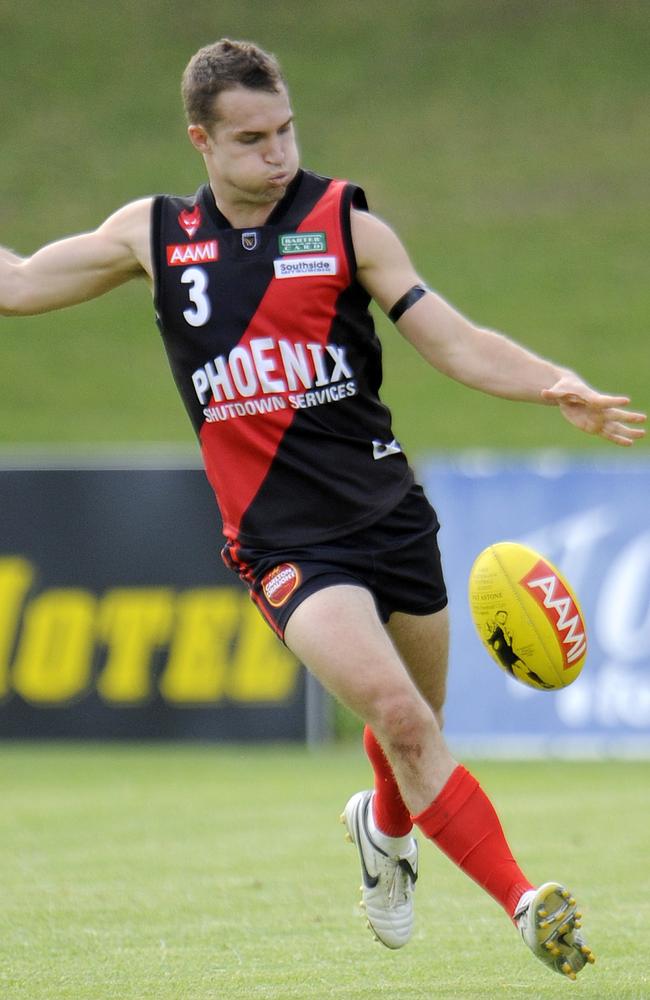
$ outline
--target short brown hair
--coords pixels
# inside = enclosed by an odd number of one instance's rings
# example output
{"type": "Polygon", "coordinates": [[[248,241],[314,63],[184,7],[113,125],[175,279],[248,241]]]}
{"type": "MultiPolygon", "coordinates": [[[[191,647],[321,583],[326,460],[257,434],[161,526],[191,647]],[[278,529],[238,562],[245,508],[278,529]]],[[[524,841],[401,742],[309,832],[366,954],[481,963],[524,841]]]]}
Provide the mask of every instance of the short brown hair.
{"type": "Polygon", "coordinates": [[[223,91],[239,86],[276,93],[286,84],[276,57],[250,42],[234,41],[224,38],[198,50],[187,65],[182,78],[182,94],[185,111],[189,124],[199,124],[209,128],[217,120],[215,104],[216,97],[223,91]]]}

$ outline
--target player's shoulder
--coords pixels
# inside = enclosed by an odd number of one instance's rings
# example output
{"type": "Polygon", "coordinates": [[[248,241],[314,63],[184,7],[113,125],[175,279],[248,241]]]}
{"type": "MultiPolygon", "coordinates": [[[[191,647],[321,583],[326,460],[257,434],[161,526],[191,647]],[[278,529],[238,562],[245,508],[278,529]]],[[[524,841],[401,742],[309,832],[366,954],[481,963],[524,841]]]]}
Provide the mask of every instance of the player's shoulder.
{"type": "Polygon", "coordinates": [[[154,196],[147,196],[128,202],[113,212],[103,224],[102,229],[118,234],[132,232],[142,228],[149,229],[154,196]]]}
{"type": "Polygon", "coordinates": [[[344,209],[368,211],[368,205],[365,192],[362,186],[354,180],[337,175],[331,176],[301,167],[295,179],[296,189],[296,194],[303,197],[318,196],[335,191],[343,203],[344,209]]]}
{"type": "Polygon", "coordinates": [[[367,253],[373,257],[378,249],[390,249],[399,243],[397,235],[388,223],[375,214],[362,208],[357,208],[353,206],[351,212],[351,225],[352,235],[356,251],[362,257],[367,253]]]}
{"type": "Polygon", "coordinates": [[[170,192],[157,194],[148,199],[150,206],[158,208],[165,207],[172,210],[178,209],[179,210],[190,208],[199,204],[204,204],[210,198],[210,190],[208,184],[201,184],[197,190],[192,193],[186,193],[182,194],[170,192]]]}
{"type": "Polygon", "coordinates": [[[96,237],[120,253],[124,253],[151,276],[150,236],[153,196],[148,196],[126,203],[111,214],[97,230],[96,237]]]}

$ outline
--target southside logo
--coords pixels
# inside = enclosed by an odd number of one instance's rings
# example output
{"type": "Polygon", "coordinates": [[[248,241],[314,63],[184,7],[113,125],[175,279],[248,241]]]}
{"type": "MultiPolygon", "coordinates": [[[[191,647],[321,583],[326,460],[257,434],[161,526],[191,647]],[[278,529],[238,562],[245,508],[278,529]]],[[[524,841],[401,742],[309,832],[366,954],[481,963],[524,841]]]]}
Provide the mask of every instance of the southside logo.
{"type": "Polygon", "coordinates": [[[203,242],[175,245],[167,245],[166,249],[167,253],[167,264],[170,266],[181,266],[189,264],[193,264],[216,261],[218,258],[218,245],[217,240],[212,240],[203,242]]]}
{"type": "Polygon", "coordinates": [[[520,582],[531,594],[546,616],[561,640],[564,665],[565,670],[570,668],[586,651],[587,644],[585,633],[585,626],[580,613],[573,599],[562,582],[555,574],[546,562],[539,560],[520,582]]]}
{"type": "Polygon", "coordinates": [[[299,569],[291,563],[282,563],[265,575],[262,584],[264,594],[269,604],[276,608],[280,607],[285,603],[300,584],[301,578],[299,569]]]}
{"type": "Polygon", "coordinates": [[[285,257],[274,260],[274,272],[277,279],[308,277],[316,275],[336,275],[338,271],[338,259],[334,256],[311,256],[309,257],[285,257]]]}

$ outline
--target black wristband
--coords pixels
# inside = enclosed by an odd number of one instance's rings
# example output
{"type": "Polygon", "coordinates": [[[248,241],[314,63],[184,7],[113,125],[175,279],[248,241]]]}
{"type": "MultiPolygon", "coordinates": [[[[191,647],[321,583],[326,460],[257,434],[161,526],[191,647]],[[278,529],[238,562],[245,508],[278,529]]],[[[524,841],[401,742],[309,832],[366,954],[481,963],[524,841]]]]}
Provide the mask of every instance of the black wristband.
{"type": "Polygon", "coordinates": [[[410,308],[423,296],[427,293],[428,289],[421,284],[416,284],[409,289],[406,293],[397,300],[388,313],[389,319],[395,324],[406,311],[410,308]]]}

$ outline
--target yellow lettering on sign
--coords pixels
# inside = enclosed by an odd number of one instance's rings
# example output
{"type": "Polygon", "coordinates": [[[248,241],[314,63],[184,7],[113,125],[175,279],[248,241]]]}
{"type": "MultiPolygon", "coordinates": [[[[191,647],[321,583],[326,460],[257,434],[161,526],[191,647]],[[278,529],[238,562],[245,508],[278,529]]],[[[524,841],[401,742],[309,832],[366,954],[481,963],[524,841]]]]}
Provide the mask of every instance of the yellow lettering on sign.
{"type": "Polygon", "coordinates": [[[227,666],[239,619],[240,594],[232,588],[211,588],[184,592],[177,600],[177,622],[166,668],[160,680],[160,690],[164,698],[170,702],[190,704],[218,702],[223,698],[227,666]]]}
{"type": "Polygon", "coordinates": [[[119,703],[136,703],[146,699],[152,694],[151,661],[155,649],[169,641],[174,613],[174,596],[171,590],[163,588],[122,588],[108,591],[100,603],[97,626],[99,638],[108,646],[106,663],[97,681],[97,691],[107,701],[119,703]]]}
{"type": "Polygon", "coordinates": [[[115,705],[140,703],[155,694],[154,654],[167,655],[158,686],[162,697],[171,704],[215,705],[226,699],[246,704],[283,702],[294,692],[300,667],[296,659],[274,635],[245,594],[233,586],[190,590],[178,595],[169,587],[126,587],[109,590],[99,601],[88,591],[70,588],[45,591],[24,604],[35,572],[28,560],[20,557],[0,558],[0,699],[13,689],[28,701],[39,704],[63,704],[95,689],[102,699],[115,705]],[[99,660],[99,675],[95,681],[96,645],[105,647],[105,661],[99,660]],[[13,671],[9,662],[15,646],[13,671]]]}
{"type": "Polygon", "coordinates": [[[26,700],[38,703],[57,703],[66,701],[84,692],[90,683],[94,644],[95,599],[87,592],[73,588],[46,591],[29,604],[24,616],[24,626],[14,668],[14,687],[26,700]]]}
{"type": "Polygon", "coordinates": [[[25,559],[18,557],[0,558],[0,697],[6,696],[9,691],[9,660],[20,617],[20,611],[26,594],[32,582],[33,572],[31,565],[25,559]]]}
{"type": "Polygon", "coordinates": [[[231,699],[241,702],[280,702],[287,698],[294,690],[299,669],[299,663],[263,620],[252,602],[245,600],[242,607],[242,615],[226,693],[231,699]]]}

